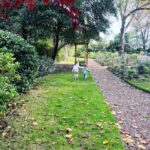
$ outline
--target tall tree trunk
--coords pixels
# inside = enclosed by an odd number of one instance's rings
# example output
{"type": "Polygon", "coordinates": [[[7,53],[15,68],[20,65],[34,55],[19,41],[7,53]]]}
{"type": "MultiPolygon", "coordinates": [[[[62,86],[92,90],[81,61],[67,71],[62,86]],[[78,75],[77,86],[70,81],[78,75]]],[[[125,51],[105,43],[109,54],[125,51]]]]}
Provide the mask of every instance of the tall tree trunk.
{"type": "Polygon", "coordinates": [[[77,61],[77,44],[75,42],[75,64],[77,61]]]}
{"type": "Polygon", "coordinates": [[[88,64],[88,47],[89,43],[87,42],[85,46],[86,49],[85,54],[85,62],[87,66],[88,64]]]}
{"type": "Polygon", "coordinates": [[[142,39],[143,49],[144,53],[146,49],[146,41],[144,36],[142,36],[142,39]]]}
{"type": "Polygon", "coordinates": [[[120,35],[120,45],[121,43],[120,47],[120,51],[119,52],[120,56],[123,56],[124,55],[125,47],[125,20],[123,17],[122,22],[122,23],[120,35]]]}
{"type": "Polygon", "coordinates": [[[53,43],[55,43],[53,52],[52,59],[55,60],[59,50],[58,51],[59,43],[59,28],[60,30],[59,25],[57,25],[57,28],[55,36],[55,42],[53,43]]]}

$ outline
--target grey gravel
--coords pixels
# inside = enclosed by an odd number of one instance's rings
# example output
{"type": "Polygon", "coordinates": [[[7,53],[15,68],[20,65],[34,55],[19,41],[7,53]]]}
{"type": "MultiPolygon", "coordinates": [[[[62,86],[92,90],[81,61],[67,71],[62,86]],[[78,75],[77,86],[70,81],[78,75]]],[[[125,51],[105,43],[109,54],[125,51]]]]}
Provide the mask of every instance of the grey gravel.
{"type": "MultiPolygon", "coordinates": [[[[97,84],[103,92],[108,104],[115,113],[116,120],[120,123],[122,131],[129,132],[129,135],[134,141],[133,145],[129,143],[125,143],[127,149],[130,150],[138,150],[143,149],[138,146],[140,145],[144,145],[146,150],[150,150],[150,94],[146,93],[131,86],[124,82],[120,79],[107,70],[106,67],[103,67],[99,64],[93,60],[91,59],[88,66],[91,73],[93,77],[97,84]],[[140,134],[140,138],[135,137],[140,134]]],[[[124,134],[121,135],[124,136],[124,134]]]]}

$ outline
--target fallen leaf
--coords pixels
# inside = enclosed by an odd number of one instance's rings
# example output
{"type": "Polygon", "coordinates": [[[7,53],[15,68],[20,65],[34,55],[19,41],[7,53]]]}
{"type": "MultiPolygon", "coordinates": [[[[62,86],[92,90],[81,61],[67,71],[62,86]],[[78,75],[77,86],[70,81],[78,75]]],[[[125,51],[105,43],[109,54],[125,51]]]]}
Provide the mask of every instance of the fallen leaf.
{"type": "Polygon", "coordinates": [[[85,123],[81,121],[80,120],[80,125],[83,125],[85,123]]]}
{"type": "Polygon", "coordinates": [[[134,142],[132,138],[129,136],[125,138],[123,138],[123,140],[124,142],[132,146],[134,146],[134,142]]]}
{"type": "Polygon", "coordinates": [[[106,140],[104,141],[103,142],[104,146],[105,145],[109,143],[109,142],[110,141],[106,140]]]}
{"type": "Polygon", "coordinates": [[[93,122],[88,122],[87,125],[93,125],[93,122]]]}
{"type": "Polygon", "coordinates": [[[135,134],[135,138],[141,139],[139,138],[141,138],[141,135],[139,134],[135,134]]]}
{"type": "Polygon", "coordinates": [[[113,113],[111,114],[116,115],[116,112],[114,111],[111,112],[113,113]]]}
{"type": "Polygon", "coordinates": [[[35,121],[35,118],[30,119],[33,121],[35,121]]]}
{"type": "Polygon", "coordinates": [[[145,144],[149,143],[148,142],[148,141],[142,139],[141,138],[140,143],[145,144]]]}
{"type": "Polygon", "coordinates": [[[131,134],[127,131],[121,131],[122,134],[129,134],[127,135],[131,134]]]}
{"type": "Polygon", "coordinates": [[[8,131],[4,131],[2,134],[3,137],[8,137],[9,136],[9,132],[8,131]]]}
{"type": "Polygon", "coordinates": [[[71,139],[72,138],[72,134],[68,134],[65,136],[67,139],[71,139]]]}
{"type": "Polygon", "coordinates": [[[141,150],[145,150],[146,149],[145,146],[141,145],[138,145],[138,148],[141,150]]]}
{"type": "Polygon", "coordinates": [[[34,121],[33,123],[32,121],[32,126],[37,126],[38,124],[38,123],[34,121]]]}
{"type": "Polygon", "coordinates": [[[87,138],[90,137],[90,134],[85,134],[81,137],[83,138],[87,138]]]}
{"type": "Polygon", "coordinates": [[[98,123],[97,126],[100,127],[103,125],[100,123],[98,123]]]}
{"type": "Polygon", "coordinates": [[[119,123],[116,123],[116,125],[120,130],[121,128],[121,127],[119,123]]]}
{"type": "Polygon", "coordinates": [[[68,128],[66,129],[67,133],[71,132],[73,130],[70,128],[68,128]]]}
{"type": "Polygon", "coordinates": [[[132,127],[136,129],[139,127],[135,124],[133,124],[132,127]]]}

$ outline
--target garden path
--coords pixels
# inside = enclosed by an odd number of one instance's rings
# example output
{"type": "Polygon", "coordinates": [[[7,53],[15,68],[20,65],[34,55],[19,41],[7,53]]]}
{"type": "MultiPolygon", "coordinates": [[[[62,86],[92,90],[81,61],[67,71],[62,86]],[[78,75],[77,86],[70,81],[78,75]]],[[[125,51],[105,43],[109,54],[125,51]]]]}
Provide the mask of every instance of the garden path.
{"type": "Polygon", "coordinates": [[[138,150],[143,149],[150,150],[150,94],[144,92],[140,90],[134,88],[127,84],[107,70],[106,67],[103,67],[99,64],[93,60],[89,60],[89,69],[93,77],[97,84],[103,92],[105,97],[115,116],[121,129],[122,136],[126,144],[127,149],[132,150],[138,150]]]}

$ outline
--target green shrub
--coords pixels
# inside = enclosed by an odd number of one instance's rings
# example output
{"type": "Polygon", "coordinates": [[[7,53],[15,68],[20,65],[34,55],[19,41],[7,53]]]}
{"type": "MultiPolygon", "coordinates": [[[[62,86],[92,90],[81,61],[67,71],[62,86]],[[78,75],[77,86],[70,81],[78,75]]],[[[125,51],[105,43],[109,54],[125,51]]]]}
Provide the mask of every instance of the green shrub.
{"type": "Polygon", "coordinates": [[[19,36],[16,35],[9,32],[4,31],[0,30],[0,48],[2,48],[6,47],[8,52],[12,53],[16,59],[16,61],[20,63],[20,67],[17,70],[21,78],[22,79],[18,81],[14,81],[14,82],[16,86],[18,91],[21,92],[25,92],[29,90],[33,81],[37,75],[38,71],[38,56],[34,47],[27,43],[24,39],[19,36]]]}
{"type": "Polygon", "coordinates": [[[132,80],[130,79],[134,79],[138,78],[138,74],[136,70],[137,69],[132,68],[130,69],[128,69],[126,78],[132,80]]]}
{"type": "Polygon", "coordinates": [[[53,46],[52,41],[48,39],[46,40],[39,40],[38,42],[34,43],[34,45],[40,57],[41,56],[52,57],[53,53],[53,48],[54,50],[53,46]]]}
{"type": "Polygon", "coordinates": [[[17,62],[13,62],[16,60],[14,59],[12,54],[8,52],[4,52],[7,50],[0,49],[0,111],[2,111],[6,109],[7,103],[17,95],[17,93],[15,85],[13,84],[14,82],[19,80],[20,78],[21,77],[17,74],[17,70],[19,66],[19,63],[17,62]]]}
{"type": "Polygon", "coordinates": [[[136,68],[128,68],[127,66],[123,65],[119,66],[116,66],[111,68],[111,71],[118,76],[124,79],[133,79],[138,78],[138,74],[136,68]]]}
{"type": "Polygon", "coordinates": [[[38,76],[42,76],[46,75],[50,73],[53,73],[55,69],[53,60],[52,59],[45,56],[46,57],[41,57],[39,63],[39,65],[38,76]]]}
{"type": "Polygon", "coordinates": [[[143,62],[145,63],[140,63],[137,68],[138,69],[138,73],[142,75],[150,74],[150,62],[143,62]]]}

